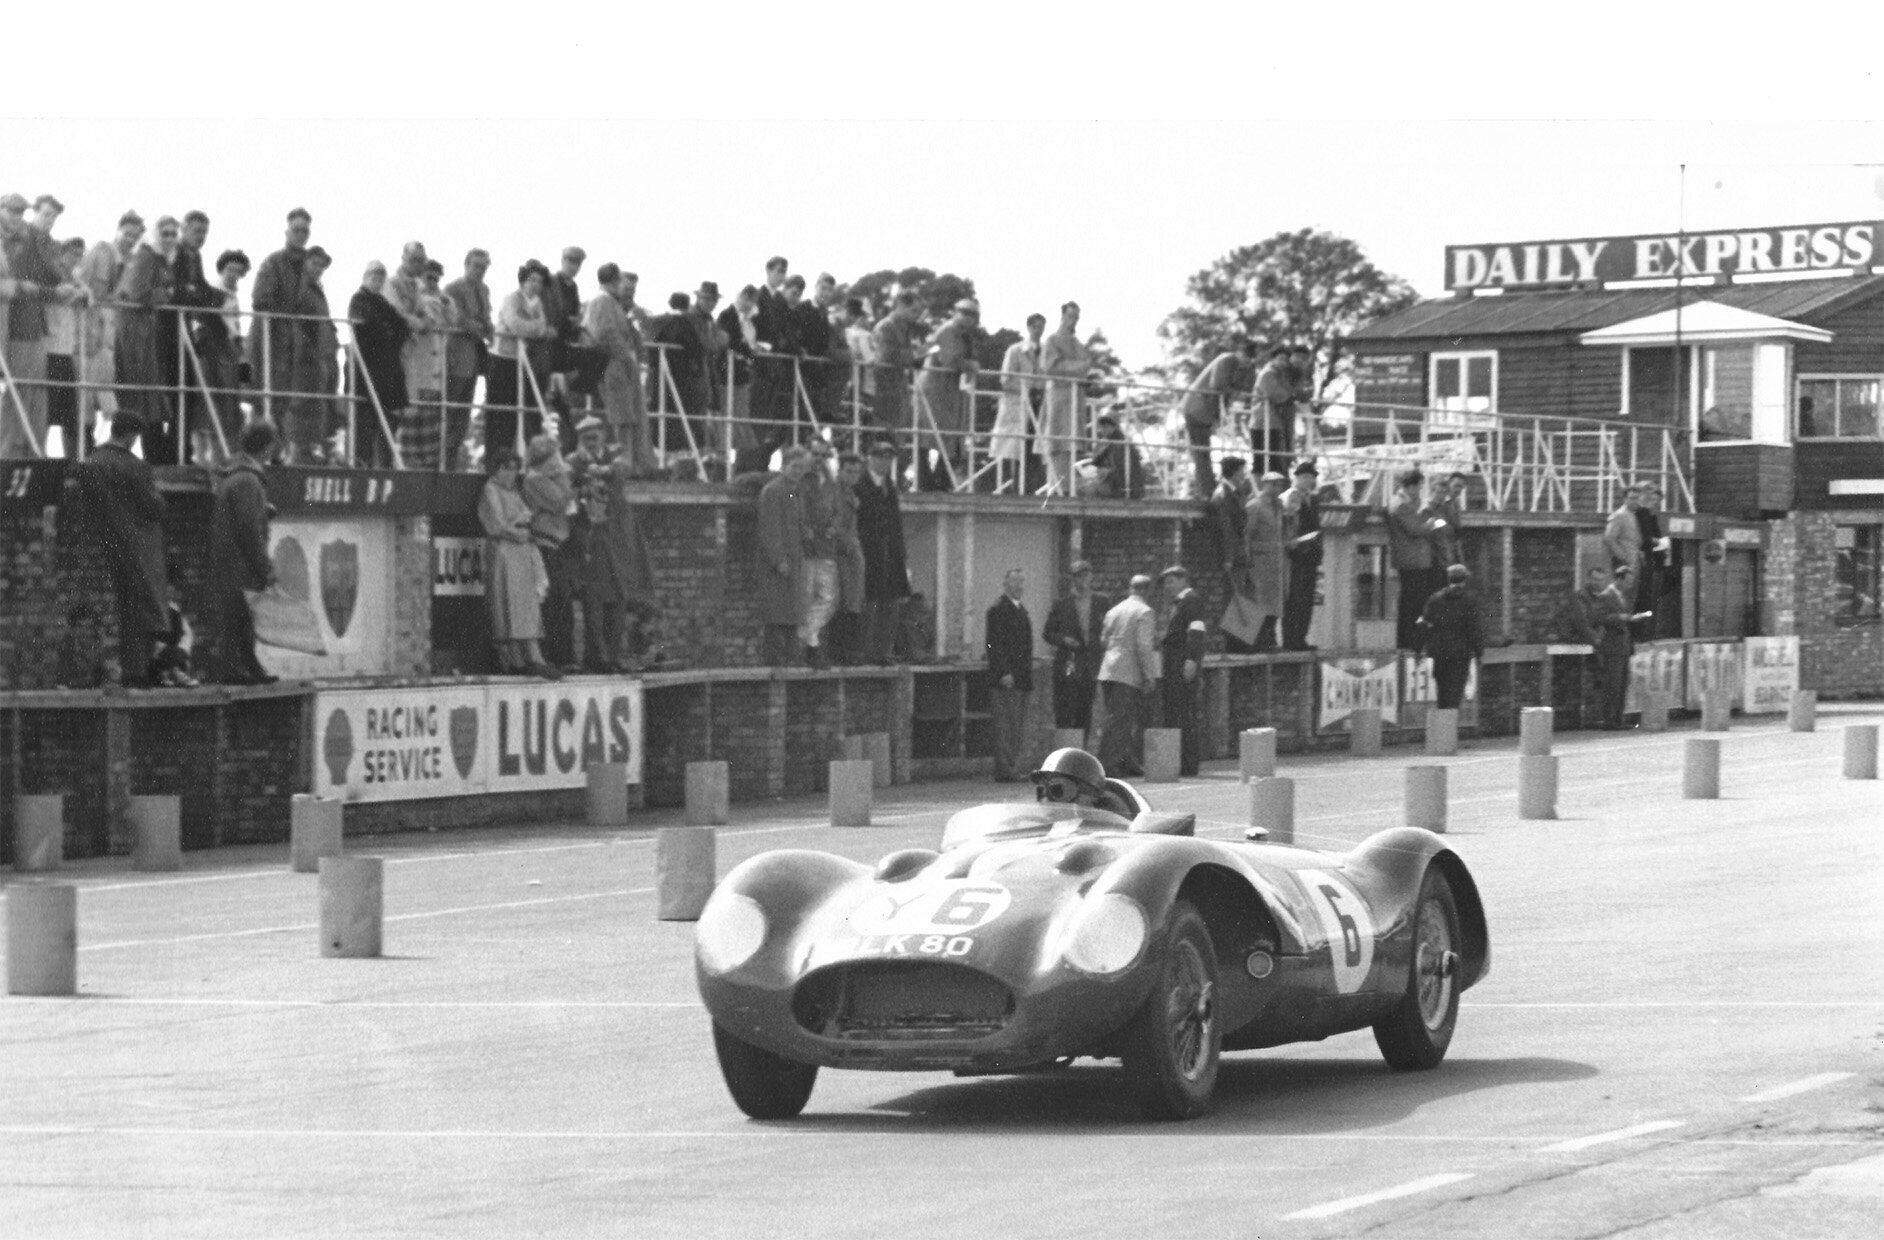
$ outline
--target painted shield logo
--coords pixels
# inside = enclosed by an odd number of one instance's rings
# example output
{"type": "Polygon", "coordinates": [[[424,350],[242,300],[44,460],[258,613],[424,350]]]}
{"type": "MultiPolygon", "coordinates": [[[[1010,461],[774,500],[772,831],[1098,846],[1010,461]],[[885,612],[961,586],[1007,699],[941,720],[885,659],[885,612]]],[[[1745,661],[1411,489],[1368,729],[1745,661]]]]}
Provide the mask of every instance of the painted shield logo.
{"type": "Polygon", "coordinates": [[[354,750],[349,717],[344,710],[337,708],[330,713],[324,733],[322,753],[327,764],[331,784],[336,787],[344,787],[348,781],[348,773],[354,750]]]}
{"type": "Polygon", "coordinates": [[[358,598],[359,578],[359,547],[352,542],[342,539],[324,544],[320,550],[321,601],[333,633],[338,637],[344,637],[352,619],[358,598]]]}
{"type": "Polygon", "coordinates": [[[305,600],[311,598],[309,571],[305,550],[294,536],[284,536],[275,545],[271,557],[278,582],[283,591],[293,597],[305,600]]]}
{"type": "Polygon", "coordinates": [[[449,715],[449,739],[453,760],[461,779],[469,779],[476,759],[479,728],[479,710],[472,706],[453,707],[449,715]]]}

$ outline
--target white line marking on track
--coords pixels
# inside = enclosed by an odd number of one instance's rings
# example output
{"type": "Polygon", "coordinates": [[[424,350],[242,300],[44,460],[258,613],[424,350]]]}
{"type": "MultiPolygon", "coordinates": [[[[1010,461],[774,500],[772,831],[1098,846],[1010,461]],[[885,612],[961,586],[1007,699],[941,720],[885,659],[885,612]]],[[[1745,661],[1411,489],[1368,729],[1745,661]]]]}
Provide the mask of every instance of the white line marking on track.
{"type": "Polygon", "coordinates": [[[1683,1126],[1681,1121],[1649,1121],[1626,1128],[1560,1142],[1543,1147],[1543,1152],[1576,1152],[1600,1145],[1644,1136],[1683,1126]]]}
{"type": "Polygon", "coordinates": [[[1627,999],[1619,999],[1613,1003],[1469,1003],[1461,1003],[1463,1007],[1484,1009],[1505,1008],[1518,1012],[1532,1008],[1544,1012],[1566,1008],[1617,1008],[1624,1011],[1633,1008],[1884,1008],[1884,999],[1849,999],[1845,1001],[1803,1001],[1796,1003],[1779,999],[1679,999],[1665,1003],[1633,1003],[1627,999]]]}
{"type": "MultiPolygon", "coordinates": [[[[82,995],[104,1006],[158,1006],[251,1008],[260,1009],[288,1008],[301,1009],[403,1009],[434,1010],[438,1009],[521,1010],[593,1009],[608,1010],[674,1009],[696,1011],[704,1006],[698,1001],[589,1001],[567,1000],[469,1001],[403,1001],[336,999],[258,999],[199,997],[139,997],[82,995]]],[[[55,997],[34,1001],[70,1003],[70,997],[55,997]]]]}
{"type": "Polygon", "coordinates": [[[1804,1078],[1757,1093],[1735,1099],[1742,1103],[1762,1103],[1776,1101],[1823,1087],[1851,1078],[1853,1074],[1849,1072],[1828,1072],[1804,1078]]]}
{"type": "MultiPolygon", "coordinates": [[[[396,914],[383,917],[384,922],[398,922],[456,915],[464,913],[522,908],[574,901],[652,894],[654,887],[569,895],[396,914]]],[[[318,929],[318,923],[293,924],[148,939],[115,941],[95,944],[80,944],[79,951],[96,951],[135,947],[165,945],[318,929]]]]}
{"type": "MultiPolygon", "coordinates": [[[[597,1140],[602,1141],[758,1139],[881,1139],[899,1137],[928,1142],[934,1140],[932,1130],[921,1127],[899,1128],[881,1115],[867,1117],[867,1126],[846,1132],[829,1129],[733,1127],[715,1130],[424,1130],[146,1127],[119,1125],[45,1124],[0,1124],[0,1135],[74,1136],[370,1139],[527,1140],[597,1140]]],[[[1266,1133],[1261,1138],[1266,1141],[1427,1144],[1526,1144],[1523,1138],[1369,1133],[1266,1133]]],[[[1689,1143],[1698,1146],[1833,1148],[1875,1148],[1875,1140],[1844,1138],[1756,1140],[1703,1138],[1689,1143]]],[[[1165,1141],[1164,1134],[1138,1131],[1088,1133],[1081,1139],[1165,1141]]],[[[1187,1134],[1186,1140],[1218,1140],[1247,1143],[1251,1136],[1242,1132],[1187,1134]]]]}
{"type": "Polygon", "coordinates": [[[1301,1210],[1282,1216],[1286,1220],[1324,1218],[1386,1201],[1418,1194],[1472,1178],[1471,1173],[1441,1173],[1375,1192],[1342,1199],[1301,1210]]]}

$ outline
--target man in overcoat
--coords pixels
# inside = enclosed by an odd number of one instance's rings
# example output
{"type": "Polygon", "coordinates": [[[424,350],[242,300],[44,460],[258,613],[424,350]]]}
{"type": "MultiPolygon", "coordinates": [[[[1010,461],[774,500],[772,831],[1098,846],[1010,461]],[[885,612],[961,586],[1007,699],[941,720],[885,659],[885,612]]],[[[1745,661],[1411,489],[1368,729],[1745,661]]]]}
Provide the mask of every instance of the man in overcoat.
{"type": "Polygon", "coordinates": [[[211,529],[212,598],[215,611],[214,635],[220,684],[269,684],[276,679],[260,665],[255,653],[256,636],[253,613],[246,593],[265,590],[276,580],[269,551],[270,506],[265,495],[264,472],[278,450],[278,435],[271,421],[256,420],[244,428],[239,441],[240,453],[216,484],[211,529]]]}
{"type": "Polygon", "coordinates": [[[77,482],[113,584],[118,613],[120,682],[127,687],[149,687],[157,636],[167,625],[166,605],[167,583],[163,525],[165,505],[157,489],[152,466],[131,451],[144,428],[135,414],[119,413],[112,418],[109,441],[97,448],[77,471],[77,482]]]}
{"type": "Polygon", "coordinates": [[[1276,631],[1279,618],[1284,611],[1289,569],[1284,540],[1287,517],[1280,499],[1289,481],[1277,471],[1262,474],[1255,495],[1245,507],[1245,538],[1247,553],[1249,595],[1263,618],[1253,646],[1256,653],[1271,652],[1277,649],[1276,631]]]}
{"type": "Polygon", "coordinates": [[[758,500],[758,555],[755,561],[755,600],[763,631],[763,662],[770,666],[787,666],[798,662],[797,629],[803,618],[802,568],[804,552],[798,489],[809,468],[810,456],[803,448],[792,446],[782,456],[783,471],[765,485],[758,500]]]}
{"type": "Polygon", "coordinates": [[[870,449],[867,471],[855,486],[857,498],[857,532],[864,563],[865,658],[879,664],[890,664],[896,636],[900,628],[903,602],[910,594],[896,470],[896,447],[888,442],[879,442],[870,449]]]}

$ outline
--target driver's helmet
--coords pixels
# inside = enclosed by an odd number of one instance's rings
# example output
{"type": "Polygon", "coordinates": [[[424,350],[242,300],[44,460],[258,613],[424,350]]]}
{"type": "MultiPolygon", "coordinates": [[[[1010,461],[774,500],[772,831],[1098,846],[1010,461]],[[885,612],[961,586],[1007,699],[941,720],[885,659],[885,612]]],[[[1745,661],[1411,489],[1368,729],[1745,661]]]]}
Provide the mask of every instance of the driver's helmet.
{"type": "Polygon", "coordinates": [[[1083,749],[1069,747],[1053,751],[1031,777],[1035,785],[1037,800],[1045,802],[1094,804],[1103,793],[1106,780],[1105,769],[1098,759],[1083,749]]]}

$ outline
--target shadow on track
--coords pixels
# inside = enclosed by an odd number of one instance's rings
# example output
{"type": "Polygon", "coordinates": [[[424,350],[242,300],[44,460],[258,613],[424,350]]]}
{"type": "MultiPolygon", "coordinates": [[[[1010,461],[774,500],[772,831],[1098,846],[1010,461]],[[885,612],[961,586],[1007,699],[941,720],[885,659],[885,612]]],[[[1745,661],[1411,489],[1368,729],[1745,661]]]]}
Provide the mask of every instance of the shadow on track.
{"type": "MultiPolygon", "coordinates": [[[[1149,1126],[1162,1134],[1226,1134],[1324,1135],[1372,1129],[1405,1119],[1428,1103],[1509,1085],[1585,1080],[1598,1074],[1596,1066],[1575,1061],[1540,1057],[1501,1059],[1453,1058],[1431,1072],[1397,1073],[1383,1063],[1358,1060],[1256,1058],[1234,1055],[1224,1058],[1211,1113],[1191,1123],[1149,1126]]],[[[1144,1130],[1147,1126],[1128,1097],[1122,1073],[1115,1063],[1087,1063],[1018,1076],[966,1079],[916,1090],[881,1102],[865,1114],[819,1115],[815,1092],[806,1114],[789,1123],[830,1131],[941,1130],[985,1132],[1074,1127],[1103,1130],[1144,1130]]]]}

